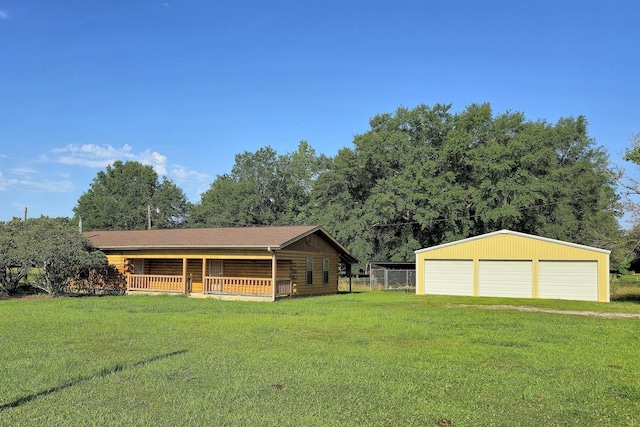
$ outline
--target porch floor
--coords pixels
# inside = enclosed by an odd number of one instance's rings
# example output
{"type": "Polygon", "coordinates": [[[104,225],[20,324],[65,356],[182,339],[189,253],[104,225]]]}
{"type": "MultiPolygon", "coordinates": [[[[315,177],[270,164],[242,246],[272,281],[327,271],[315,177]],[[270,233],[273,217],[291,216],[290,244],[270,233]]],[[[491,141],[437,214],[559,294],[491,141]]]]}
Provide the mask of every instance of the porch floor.
{"type": "Polygon", "coordinates": [[[229,294],[218,294],[195,292],[185,294],[181,292],[153,291],[146,291],[130,290],[125,292],[128,295],[179,295],[186,296],[190,298],[205,298],[229,301],[245,301],[268,302],[272,302],[272,297],[265,295],[251,295],[229,294]]]}

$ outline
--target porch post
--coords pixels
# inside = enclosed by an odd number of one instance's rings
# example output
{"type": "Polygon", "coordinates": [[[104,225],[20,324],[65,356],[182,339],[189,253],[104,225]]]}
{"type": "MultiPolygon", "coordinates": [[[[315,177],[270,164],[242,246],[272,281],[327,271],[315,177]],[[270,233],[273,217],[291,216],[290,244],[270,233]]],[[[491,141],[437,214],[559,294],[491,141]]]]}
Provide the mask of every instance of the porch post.
{"type": "Polygon", "coordinates": [[[187,258],[183,258],[183,267],[182,276],[184,293],[186,294],[188,293],[187,274],[187,258]]]}
{"type": "Polygon", "coordinates": [[[276,289],[277,265],[275,251],[271,250],[272,256],[272,266],[271,268],[272,272],[272,301],[276,301],[276,289]]]}
{"type": "Polygon", "coordinates": [[[206,267],[206,258],[203,258],[202,261],[202,284],[203,288],[202,289],[202,293],[206,292],[205,291],[205,285],[206,267]]]}

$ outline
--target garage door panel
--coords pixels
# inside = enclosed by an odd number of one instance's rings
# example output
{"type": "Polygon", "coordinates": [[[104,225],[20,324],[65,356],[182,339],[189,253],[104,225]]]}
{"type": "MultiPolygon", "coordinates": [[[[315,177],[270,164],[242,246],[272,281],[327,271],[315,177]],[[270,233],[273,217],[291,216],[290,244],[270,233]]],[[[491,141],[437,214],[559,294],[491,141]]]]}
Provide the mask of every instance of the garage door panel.
{"type": "Polygon", "coordinates": [[[598,301],[598,268],[597,261],[539,261],[538,298],[598,301]]]}
{"type": "Polygon", "coordinates": [[[533,294],[533,268],[532,261],[523,261],[481,260],[479,263],[479,296],[498,297],[532,298],[533,294]]]}
{"type": "Polygon", "coordinates": [[[472,260],[425,260],[425,294],[448,295],[473,296],[473,283],[474,269],[472,260]]]}

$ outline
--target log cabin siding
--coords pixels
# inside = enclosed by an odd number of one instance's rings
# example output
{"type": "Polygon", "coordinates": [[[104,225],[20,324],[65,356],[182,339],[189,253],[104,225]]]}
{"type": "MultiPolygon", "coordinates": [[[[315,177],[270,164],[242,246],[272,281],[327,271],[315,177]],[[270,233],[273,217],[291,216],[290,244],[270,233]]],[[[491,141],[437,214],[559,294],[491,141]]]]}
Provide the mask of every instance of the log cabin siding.
{"type": "Polygon", "coordinates": [[[338,291],[338,256],[337,252],[316,252],[312,253],[297,251],[290,251],[288,250],[278,254],[279,257],[287,259],[291,261],[291,277],[294,285],[295,295],[306,296],[328,294],[336,294],[338,291]],[[311,284],[306,284],[306,260],[309,256],[313,261],[313,280],[311,284]],[[329,259],[329,283],[323,284],[323,259],[329,259]]]}
{"type": "Polygon", "coordinates": [[[181,276],[183,271],[183,263],[182,259],[145,259],[144,264],[144,274],[161,275],[177,275],[181,276]]]}
{"type": "MultiPolygon", "coordinates": [[[[200,258],[191,258],[187,257],[188,263],[188,275],[190,272],[197,281],[202,281],[202,265],[203,259],[207,260],[212,259],[223,259],[224,275],[234,277],[271,277],[271,259],[265,259],[256,261],[250,260],[226,259],[215,256],[204,257],[200,254],[200,258]]],[[[107,255],[108,263],[116,268],[118,272],[124,273],[124,265],[125,259],[132,258],[144,258],[144,270],[145,274],[155,274],[178,275],[182,275],[182,258],[156,258],[155,255],[147,254],[148,259],[137,253],[135,255],[131,254],[111,254],[107,255]]],[[[277,259],[278,278],[290,278],[292,273],[292,261],[287,259],[283,260],[277,259]]]]}
{"type": "Polygon", "coordinates": [[[316,234],[312,234],[289,245],[284,249],[288,250],[316,254],[335,253],[336,251],[326,240],[316,234]]]}
{"type": "Polygon", "coordinates": [[[224,277],[237,277],[260,278],[271,278],[271,260],[224,260],[223,265],[224,277]]]}
{"type": "Polygon", "coordinates": [[[118,272],[121,274],[125,274],[124,267],[124,262],[125,256],[121,254],[107,254],[107,260],[109,265],[113,266],[116,270],[118,272]]]}

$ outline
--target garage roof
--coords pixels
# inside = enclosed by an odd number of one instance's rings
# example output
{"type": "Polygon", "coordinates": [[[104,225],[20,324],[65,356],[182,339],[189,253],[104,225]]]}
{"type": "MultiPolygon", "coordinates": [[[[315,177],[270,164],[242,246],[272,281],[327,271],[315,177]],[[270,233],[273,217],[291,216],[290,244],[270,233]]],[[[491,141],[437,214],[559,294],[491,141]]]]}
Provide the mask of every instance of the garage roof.
{"type": "Polygon", "coordinates": [[[413,253],[418,254],[443,248],[466,243],[472,241],[491,237],[499,235],[509,235],[518,236],[524,238],[533,239],[549,243],[567,246],[570,247],[592,251],[605,254],[610,254],[611,251],[603,249],[568,242],[529,234],[507,230],[500,230],[497,231],[456,241],[417,250],[413,253]]]}

